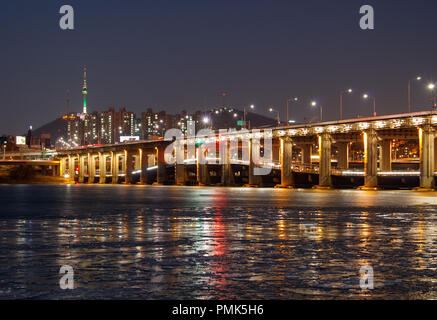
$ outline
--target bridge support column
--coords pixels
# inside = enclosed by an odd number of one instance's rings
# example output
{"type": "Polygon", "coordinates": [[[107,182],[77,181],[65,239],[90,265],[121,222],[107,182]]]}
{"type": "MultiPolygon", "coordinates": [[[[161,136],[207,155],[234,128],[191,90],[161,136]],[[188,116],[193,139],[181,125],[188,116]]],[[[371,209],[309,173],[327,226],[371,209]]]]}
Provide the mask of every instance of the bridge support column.
{"type": "Polygon", "coordinates": [[[144,149],[139,149],[139,170],[141,170],[140,175],[140,184],[146,184],[147,182],[147,176],[148,160],[148,156],[144,149]]]}
{"type": "Polygon", "coordinates": [[[293,173],[291,168],[292,158],[292,141],[289,137],[285,137],[280,139],[279,159],[281,164],[281,184],[276,186],[277,187],[287,188],[292,187],[294,183],[293,178],[293,173]]]}
{"type": "Polygon", "coordinates": [[[69,167],[68,169],[68,173],[70,177],[70,179],[74,180],[75,173],[75,169],[74,166],[75,162],[74,158],[69,155],[68,161],[69,161],[68,167],[69,167]]]}
{"type": "Polygon", "coordinates": [[[51,166],[52,170],[52,176],[57,176],[61,175],[59,174],[60,168],[60,164],[59,166],[57,165],[53,165],[51,166]]]}
{"type": "Polygon", "coordinates": [[[81,155],[79,155],[79,173],[78,182],[80,183],[84,183],[85,165],[85,156],[81,155]]]}
{"type": "Polygon", "coordinates": [[[261,176],[257,175],[255,175],[255,168],[256,164],[255,164],[253,155],[255,154],[259,155],[260,153],[260,147],[259,140],[257,141],[250,140],[249,143],[249,183],[245,186],[252,187],[258,187],[262,184],[262,180],[261,176]]]}
{"type": "Polygon", "coordinates": [[[96,164],[94,155],[90,154],[88,154],[88,168],[89,174],[88,183],[94,183],[96,170],[96,164]]]}
{"type": "Polygon", "coordinates": [[[220,157],[222,164],[222,171],[221,182],[223,186],[231,186],[235,185],[235,180],[231,162],[231,147],[230,149],[231,144],[229,140],[227,139],[225,140],[220,142],[220,157]]]}
{"type": "Polygon", "coordinates": [[[131,151],[127,150],[125,150],[124,162],[125,174],[125,179],[124,183],[127,184],[133,184],[133,178],[132,174],[133,170],[133,154],[131,151]]]}
{"type": "Polygon", "coordinates": [[[385,139],[381,141],[380,152],[380,170],[383,171],[388,172],[386,171],[391,171],[391,162],[392,144],[392,140],[390,139],[385,139]]]}
{"type": "Polygon", "coordinates": [[[164,158],[165,152],[165,147],[163,146],[159,146],[155,148],[156,152],[157,164],[157,179],[156,183],[157,185],[161,185],[165,184],[167,179],[166,169],[165,156],[164,158]]]}
{"type": "Polygon", "coordinates": [[[205,149],[204,151],[202,147],[198,147],[200,148],[197,148],[197,181],[199,186],[205,186],[210,184],[210,180],[208,167],[205,154],[205,149]]]}
{"type": "Polygon", "coordinates": [[[175,163],[175,184],[180,186],[184,186],[186,183],[185,165],[183,164],[175,163]]]}
{"type": "Polygon", "coordinates": [[[332,141],[331,136],[327,133],[323,133],[318,137],[319,141],[319,185],[315,188],[323,188],[323,189],[332,187],[331,174],[331,149],[332,141]]]}
{"type": "Polygon", "coordinates": [[[302,145],[302,161],[305,166],[311,167],[312,163],[312,158],[311,160],[312,152],[312,145],[310,144],[304,144],[306,145],[302,145]]]}
{"type": "Polygon", "coordinates": [[[185,157],[185,143],[182,141],[178,141],[180,142],[176,142],[174,152],[175,150],[175,184],[180,186],[184,186],[186,183],[185,176],[186,178],[185,171],[184,159],[185,157]]]}
{"type": "Polygon", "coordinates": [[[119,167],[119,156],[116,152],[112,152],[111,159],[111,164],[112,180],[112,184],[116,184],[118,183],[119,167]]]}
{"type": "Polygon", "coordinates": [[[104,184],[106,181],[106,156],[101,152],[99,152],[99,182],[100,184],[104,184]]]}
{"type": "Polygon", "coordinates": [[[60,161],[60,167],[59,174],[60,176],[64,176],[66,173],[66,163],[68,160],[68,158],[61,158],[60,161]]]}
{"type": "Polygon", "coordinates": [[[364,139],[364,176],[365,174],[364,182],[364,186],[359,188],[365,190],[371,189],[373,190],[377,189],[378,184],[377,173],[378,172],[377,167],[377,135],[375,130],[371,129],[363,133],[364,139]]]}
{"type": "Polygon", "coordinates": [[[425,190],[433,189],[435,187],[434,178],[434,173],[435,169],[434,165],[435,141],[435,130],[431,125],[427,125],[419,129],[419,137],[420,159],[420,189],[425,190]]]}
{"type": "Polygon", "coordinates": [[[338,160],[337,165],[338,169],[343,169],[341,170],[347,169],[349,168],[349,164],[348,160],[349,154],[349,143],[345,142],[341,142],[337,144],[338,150],[338,160]]]}

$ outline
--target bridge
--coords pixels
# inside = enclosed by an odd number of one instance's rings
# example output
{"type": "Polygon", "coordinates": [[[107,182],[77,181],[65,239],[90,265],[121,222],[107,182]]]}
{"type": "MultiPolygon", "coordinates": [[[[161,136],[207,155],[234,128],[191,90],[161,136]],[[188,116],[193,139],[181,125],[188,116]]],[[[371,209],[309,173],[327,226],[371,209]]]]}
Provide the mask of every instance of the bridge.
{"type": "MultiPolygon", "coordinates": [[[[32,166],[40,169],[43,175],[47,175],[49,173],[54,176],[60,175],[59,169],[60,165],[60,161],[56,160],[42,160],[44,159],[36,160],[23,159],[17,160],[10,159],[8,160],[4,159],[0,161],[0,166],[9,167],[27,167],[32,166]]],[[[13,156],[12,154],[7,154],[11,159],[13,156]]],[[[27,154],[33,157],[35,157],[35,154],[27,154]]],[[[23,154],[20,154],[19,157],[24,157],[23,154]]]]}
{"type": "MultiPolygon", "coordinates": [[[[271,137],[273,141],[271,160],[256,164],[252,156],[246,161],[239,159],[241,153],[248,152],[250,156],[254,147],[263,152],[263,143],[256,144],[254,139],[258,132],[253,130],[247,132],[235,131],[224,136],[216,135],[217,142],[241,139],[244,134],[248,140],[242,139],[234,150],[226,143],[227,161],[223,164],[218,164],[217,158],[208,158],[208,152],[204,153],[198,145],[199,138],[187,138],[187,144],[196,144],[196,154],[190,158],[184,150],[184,161],[171,166],[167,165],[164,156],[165,149],[172,141],[157,140],[128,142],[120,144],[84,147],[65,150],[58,150],[55,156],[59,161],[61,175],[75,179],[81,183],[136,183],[175,184],[179,185],[194,184],[202,185],[217,184],[228,186],[235,185],[237,179],[246,186],[260,186],[265,184],[266,179],[277,181],[276,186],[286,188],[304,184],[312,184],[319,188],[332,188],[341,179],[363,189],[376,189],[386,179],[410,179],[415,186],[422,190],[432,190],[435,185],[437,150],[435,146],[437,121],[437,112],[430,111],[323,122],[300,124],[271,128],[271,137]],[[418,153],[403,162],[392,158],[393,141],[413,141],[417,146],[418,153]],[[267,177],[254,175],[256,167],[270,167],[273,172],[267,177]],[[359,155],[358,159],[352,159],[351,154],[352,149],[359,155]],[[207,161],[200,163],[198,157],[204,157],[207,161]]],[[[268,132],[267,128],[260,131],[268,132]]]]}

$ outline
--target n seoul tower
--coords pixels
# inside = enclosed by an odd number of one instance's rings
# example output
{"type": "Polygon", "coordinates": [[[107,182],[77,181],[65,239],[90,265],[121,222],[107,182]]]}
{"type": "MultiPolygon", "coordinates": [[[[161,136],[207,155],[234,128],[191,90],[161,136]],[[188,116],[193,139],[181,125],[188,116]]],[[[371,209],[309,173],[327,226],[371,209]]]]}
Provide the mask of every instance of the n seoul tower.
{"type": "Polygon", "coordinates": [[[87,77],[86,70],[86,66],[84,66],[84,78],[82,91],[83,99],[83,114],[87,114],[87,84],[86,75],[87,77]]]}

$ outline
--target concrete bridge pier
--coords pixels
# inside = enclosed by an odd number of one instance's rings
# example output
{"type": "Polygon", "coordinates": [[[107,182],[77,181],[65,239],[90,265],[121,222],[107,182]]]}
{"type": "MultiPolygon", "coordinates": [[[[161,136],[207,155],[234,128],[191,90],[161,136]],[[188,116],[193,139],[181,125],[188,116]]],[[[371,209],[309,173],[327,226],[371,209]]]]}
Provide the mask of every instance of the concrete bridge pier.
{"type": "Polygon", "coordinates": [[[133,170],[133,152],[129,150],[125,150],[124,161],[124,165],[123,165],[125,169],[124,171],[125,173],[125,179],[124,183],[127,184],[132,184],[134,183],[132,174],[133,170]]]}
{"type": "Polygon", "coordinates": [[[119,167],[119,157],[117,153],[115,152],[111,152],[111,166],[112,180],[112,184],[116,184],[118,183],[119,167]]]}
{"type": "Polygon", "coordinates": [[[185,154],[185,143],[183,142],[179,142],[175,147],[175,156],[176,160],[175,165],[175,184],[181,186],[187,185],[186,184],[186,169],[184,164],[185,154]]]}
{"type": "Polygon", "coordinates": [[[364,172],[365,176],[364,181],[364,185],[358,189],[367,190],[376,190],[378,185],[377,172],[378,174],[377,161],[378,161],[377,148],[378,143],[377,134],[374,129],[370,129],[363,133],[364,143],[364,172]]]}
{"type": "Polygon", "coordinates": [[[203,186],[210,185],[210,179],[208,167],[206,159],[206,152],[202,147],[198,147],[196,151],[197,155],[197,182],[199,186],[203,186]]]}
{"type": "Polygon", "coordinates": [[[292,159],[292,154],[293,144],[291,138],[287,137],[280,139],[280,143],[279,156],[281,167],[281,184],[274,187],[283,188],[289,188],[294,185],[293,174],[291,167],[292,159]]]}
{"type": "Polygon", "coordinates": [[[71,180],[74,180],[75,172],[75,167],[74,169],[75,162],[75,158],[69,155],[69,156],[68,162],[69,160],[68,168],[69,166],[68,170],[68,173],[70,177],[71,180]]]}
{"type": "Polygon", "coordinates": [[[139,170],[141,170],[140,175],[140,184],[146,184],[147,182],[147,176],[148,160],[148,156],[147,152],[143,149],[139,149],[139,170]]]}
{"type": "Polygon", "coordinates": [[[259,139],[258,141],[250,140],[249,143],[249,177],[247,187],[258,187],[262,185],[262,180],[261,176],[257,175],[255,175],[255,170],[256,164],[254,160],[254,154],[260,155],[260,148],[259,139]]]}
{"type": "Polygon", "coordinates": [[[347,142],[340,142],[336,144],[337,146],[338,151],[337,168],[342,170],[350,168],[349,167],[349,160],[348,162],[349,156],[349,143],[347,142]]]}
{"type": "Polygon", "coordinates": [[[436,133],[434,127],[427,125],[419,128],[419,137],[420,159],[420,190],[432,190],[435,186],[434,178],[435,164],[434,153],[435,155],[435,141],[436,133]]]}
{"type": "Polygon", "coordinates": [[[104,184],[106,181],[106,156],[101,152],[99,152],[99,173],[99,182],[100,184],[104,184]]]}
{"type": "Polygon", "coordinates": [[[66,163],[68,160],[68,158],[62,158],[60,159],[59,174],[60,176],[64,176],[66,173],[66,163]]]}
{"type": "Polygon", "coordinates": [[[88,154],[88,171],[89,175],[88,182],[90,184],[94,183],[96,172],[96,165],[95,156],[92,154],[88,154]]]}
{"type": "Polygon", "coordinates": [[[78,155],[79,163],[79,173],[78,182],[80,183],[84,183],[85,167],[85,156],[81,155],[78,155]]]}
{"type": "Polygon", "coordinates": [[[231,144],[229,140],[229,139],[222,141],[220,145],[220,157],[222,164],[222,169],[221,184],[224,186],[231,186],[235,185],[235,179],[231,163],[231,144]]]}
{"type": "Polygon", "coordinates": [[[311,167],[312,163],[312,157],[311,159],[312,153],[312,145],[310,144],[305,144],[301,146],[302,154],[302,160],[303,164],[309,167],[311,167]]]}
{"type": "Polygon", "coordinates": [[[197,176],[197,181],[199,186],[205,186],[210,185],[210,180],[208,166],[207,164],[198,164],[197,171],[198,171],[197,176]]]}
{"type": "Polygon", "coordinates": [[[165,146],[157,146],[159,147],[155,147],[156,152],[157,166],[157,180],[155,184],[158,185],[162,185],[166,183],[167,179],[165,157],[165,146]]]}
{"type": "Polygon", "coordinates": [[[392,139],[383,139],[380,145],[380,170],[386,172],[391,171],[392,167],[391,161],[392,161],[391,157],[392,149],[392,139]]]}
{"type": "Polygon", "coordinates": [[[186,184],[186,179],[185,166],[184,164],[176,163],[175,164],[175,184],[181,186],[187,185],[186,184]]]}
{"type": "Polygon", "coordinates": [[[331,173],[331,151],[332,139],[329,133],[324,133],[318,136],[319,142],[319,185],[314,187],[316,188],[327,189],[332,188],[331,173]]]}

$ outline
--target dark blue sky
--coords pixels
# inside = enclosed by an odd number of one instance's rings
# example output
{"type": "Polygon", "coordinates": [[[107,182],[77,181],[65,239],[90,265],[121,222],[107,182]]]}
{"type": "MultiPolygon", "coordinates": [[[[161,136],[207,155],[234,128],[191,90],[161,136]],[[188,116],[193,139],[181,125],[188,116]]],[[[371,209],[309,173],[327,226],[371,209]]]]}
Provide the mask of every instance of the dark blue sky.
{"type": "MultiPolygon", "coordinates": [[[[37,127],[61,115],[65,110],[65,91],[70,88],[72,109],[80,112],[81,98],[82,68],[85,63],[88,68],[88,102],[90,110],[103,110],[111,106],[122,106],[139,113],[149,106],[175,113],[185,109],[191,111],[221,104],[220,91],[229,91],[228,104],[238,106],[254,103],[258,112],[266,114],[269,104],[284,111],[286,98],[297,95],[307,101],[291,109],[290,117],[301,121],[316,114],[308,105],[308,100],[315,96],[323,105],[326,119],[336,119],[338,115],[338,93],[341,88],[353,87],[357,93],[344,99],[344,116],[369,115],[371,110],[370,102],[363,101],[358,93],[365,91],[377,96],[377,113],[407,112],[407,81],[418,73],[428,80],[437,77],[437,2],[432,0],[391,0],[377,1],[333,0],[277,1],[273,0],[171,1],[17,1],[1,2],[0,9],[1,68],[0,87],[0,134],[21,134],[30,125],[37,127]],[[373,5],[375,10],[375,31],[362,31],[359,27],[359,7],[364,4],[373,5]],[[75,10],[75,31],[62,31],[59,27],[59,8],[64,4],[71,4],[75,10]]],[[[414,110],[430,108],[429,95],[423,83],[414,88],[414,110]]]]}

